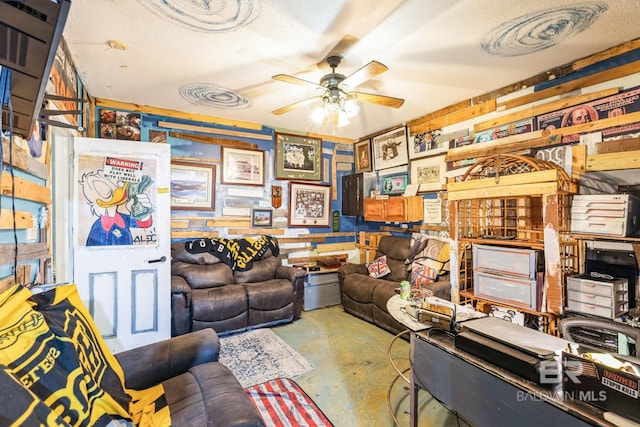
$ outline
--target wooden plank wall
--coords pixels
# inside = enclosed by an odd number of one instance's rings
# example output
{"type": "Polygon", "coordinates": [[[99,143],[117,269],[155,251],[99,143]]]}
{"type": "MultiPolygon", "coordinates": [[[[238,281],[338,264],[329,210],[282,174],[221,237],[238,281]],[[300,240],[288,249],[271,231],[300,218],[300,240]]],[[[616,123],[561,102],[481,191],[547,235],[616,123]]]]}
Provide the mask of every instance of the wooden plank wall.
{"type": "Polygon", "coordinates": [[[14,135],[11,154],[9,139],[2,137],[3,158],[4,170],[0,177],[0,191],[2,196],[0,214],[0,275],[8,286],[14,283],[26,284],[44,282],[45,268],[51,256],[51,246],[47,239],[49,224],[41,229],[39,223],[39,209],[43,207],[51,209],[51,190],[48,184],[49,171],[47,166],[49,149],[46,140],[43,144],[42,158],[36,159],[30,155],[26,140],[14,135]],[[13,206],[28,205],[28,210],[13,209],[13,206]],[[12,196],[16,199],[11,201],[12,196]]]}

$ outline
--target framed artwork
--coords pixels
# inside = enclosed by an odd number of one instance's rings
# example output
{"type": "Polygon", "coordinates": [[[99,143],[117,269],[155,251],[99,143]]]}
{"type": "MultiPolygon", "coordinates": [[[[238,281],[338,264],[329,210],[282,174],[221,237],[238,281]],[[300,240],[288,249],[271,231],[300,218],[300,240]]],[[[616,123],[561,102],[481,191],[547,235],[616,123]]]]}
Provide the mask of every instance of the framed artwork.
{"type": "Polygon", "coordinates": [[[273,217],[273,211],[270,209],[252,209],[251,214],[251,228],[266,227],[272,227],[273,217]]]}
{"type": "Polygon", "coordinates": [[[243,149],[221,147],[222,169],[222,175],[221,180],[223,184],[238,184],[245,185],[264,186],[265,182],[265,155],[263,150],[243,149]]]}
{"type": "Polygon", "coordinates": [[[372,171],[371,146],[371,139],[366,140],[355,143],[354,149],[355,169],[355,173],[364,172],[368,172],[372,171]]]}
{"type": "Polygon", "coordinates": [[[401,174],[399,175],[393,175],[385,176],[381,178],[382,187],[382,194],[387,194],[392,195],[399,194],[403,194],[406,188],[409,183],[408,174],[401,174]]]}
{"type": "Polygon", "coordinates": [[[445,155],[441,155],[439,156],[426,157],[416,160],[412,160],[410,167],[411,175],[411,184],[419,184],[418,192],[441,191],[446,183],[445,172],[446,174],[446,168],[445,155]]]}
{"type": "Polygon", "coordinates": [[[428,156],[439,154],[446,152],[449,148],[449,141],[442,138],[438,138],[442,135],[441,129],[438,129],[414,135],[410,138],[409,151],[409,158],[412,159],[428,156]]]}
{"type": "Polygon", "coordinates": [[[396,166],[408,164],[407,139],[406,129],[404,126],[379,135],[373,138],[373,153],[375,170],[380,170],[390,168],[396,166]]]}
{"type": "Polygon", "coordinates": [[[291,227],[329,227],[331,214],[330,209],[330,191],[331,187],[328,185],[312,184],[299,182],[290,182],[289,213],[289,218],[288,225],[291,227]]]}
{"type": "Polygon", "coordinates": [[[288,179],[317,181],[321,180],[322,139],[317,138],[280,133],[275,133],[275,175],[276,179],[288,179]]]}
{"type": "Polygon", "coordinates": [[[215,193],[216,171],[215,165],[202,164],[177,161],[171,161],[171,177],[170,181],[171,193],[171,208],[181,210],[204,210],[213,211],[215,208],[215,193]]]}

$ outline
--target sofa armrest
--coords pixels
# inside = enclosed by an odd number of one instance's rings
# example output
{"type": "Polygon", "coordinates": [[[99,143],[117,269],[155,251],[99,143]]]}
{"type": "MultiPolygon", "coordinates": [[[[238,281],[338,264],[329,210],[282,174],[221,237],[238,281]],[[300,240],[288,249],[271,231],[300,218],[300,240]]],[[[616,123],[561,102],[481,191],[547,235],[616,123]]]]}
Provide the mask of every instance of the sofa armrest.
{"type": "Polygon", "coordinates": [[[192,367],[203,363],[218,361],[220,346],[219,338],[213,329],[207,328],[155,343],[136,348],[115,354],[116,358],[121,365],[125,375],[125,385],[129,388],[139,390],[145,389],[187,371],[192,367]]]}
{"type": "Polygon", "coordinates": [[[293,320],[298,320],[300,319],[303,306],[304,296],[304,283],[307,272],[303,269],[289,266],[281,266],[276,269],[275,276],[278,279],[286,279],[292,282],[294,298],[293,299],[294,306],[293,311],[293,320]]]}
{"type": "Polygon", "coordinates": [[[299,268],[288,266],[281,265],[276,268],[275,274],[275,278],[280,279],[287,279],[293,282],[296,278],[306,276],[306,270],[299,268]]]}
{"type": "Polygon", "coordinates": [[[368,275],[369,273],[366,264],[344,264],[338,269],[338,274],[339,282],[342,283],[344,279],[347,275],[356,273],[361,274],[368,275]]]}

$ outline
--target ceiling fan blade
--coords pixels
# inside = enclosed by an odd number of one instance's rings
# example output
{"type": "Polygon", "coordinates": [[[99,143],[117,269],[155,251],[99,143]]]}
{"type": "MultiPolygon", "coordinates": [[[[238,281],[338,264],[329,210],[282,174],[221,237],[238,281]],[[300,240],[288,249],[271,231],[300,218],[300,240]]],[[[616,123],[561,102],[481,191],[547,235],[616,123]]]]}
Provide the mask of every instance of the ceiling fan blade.
{"type": "Polygon", "coordinates": [[[348,95],[350,99],[355,99],[356,101],[360,101],[379,105],[394,108],[398,108],[403,105],[404,99],[392,97],[381,95],[372,94],[360,92],[349,92],[348,95]]]}
{"type": "Polygon", "coordinates": [[[321,99],[323,97],[319,96],[315,96],[286,106],[272,111],[272,114],[279,115],[289,112],[295,109],[314,102],[321,99]]]}
{"type": "Polygon", "coordinates": [[[372,61],[359,69],[342,81],[341,85],[348,86],[354,88],[366,81],[383,73],[388,70],[387,66],[377,61],[372,61]]]}
{"type": "Polygon", "coordinates": [[[289,75],[284,74],[272,75],[272,79],[288,83],[290,83],[302,86],[317,88],[324,90],[325,88],[316,83],[315,83],[289,75]]]}

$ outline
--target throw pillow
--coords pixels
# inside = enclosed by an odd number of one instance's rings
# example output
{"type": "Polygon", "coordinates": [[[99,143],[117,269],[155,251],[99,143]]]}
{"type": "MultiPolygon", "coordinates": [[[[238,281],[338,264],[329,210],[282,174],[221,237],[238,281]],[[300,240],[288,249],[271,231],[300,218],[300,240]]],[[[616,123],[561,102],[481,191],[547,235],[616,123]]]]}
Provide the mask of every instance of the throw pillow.
{"type": "Polygon", "coordinates": [[[442,240],[437,238],[431,237],[426,246],[421,252],[416,255],[412,264],[412,271],[419,266],[429,266],[437,269],[439,276],[449,271],[450,245],[448,241],[442,240]]]}
{"type": "Polygon", "coordinates": [[[368,267],[369,275],[374,278],[379,278],[384,276],[390,273],[391,271],[387,263],[386,254],[374,260],[368,267]]]}
{"type": "Polygon", "coordinates": [[[405,264],[409,266],[408,270],[412,270],[410,267],[417,255],[424,250],[427,245],[429,240],[429,236],[424,234],[418,233],[412,233],[410,245],[410,252],[409,257],[405,260],[405,264]]]}
{"type": "Polygon", "coordinates": [[[411,275],[410,280],[411,285],[418,287],[423,287],[430,283],[436,282],[438,275],[438,270],[430,266],[423,266],[419,267],[412,271],[411,275]]]}

